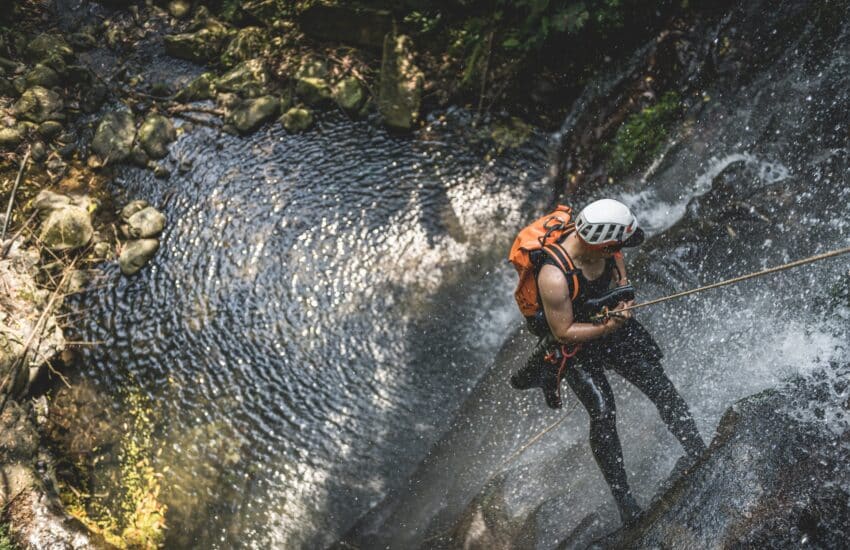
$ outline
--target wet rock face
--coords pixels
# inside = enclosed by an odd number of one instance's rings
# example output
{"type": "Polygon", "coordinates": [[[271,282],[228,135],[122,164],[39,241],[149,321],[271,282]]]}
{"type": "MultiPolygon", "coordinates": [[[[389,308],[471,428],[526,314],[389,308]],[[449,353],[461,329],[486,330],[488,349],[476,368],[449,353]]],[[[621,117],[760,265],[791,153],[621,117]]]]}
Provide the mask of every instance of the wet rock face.
{"type": "MultiPolygon", "coordinates": [[[[790,410],[798,410],[800,397],[819,391],[807,383],[798,383],[781,392],[771,391],[743,400],[726,412],[708,454],[691,474],[681,479],[648,510],[644,520],[634,529],[617,533],[605,540],[599,547],[617,548],[684,547],[757,547],[786,548],[809,544],[827,548],[844,546],[850,525],[850,471],[846,466],[850,461],[850,427],[837,431],[814,418],[803,422],[790,410]]],[[[827,384],[845,387],[850,370],[846,367],[828,375],[837,377],[827,384]]],[[[846,408],[847,402],[831,405],[846,408]]]]}

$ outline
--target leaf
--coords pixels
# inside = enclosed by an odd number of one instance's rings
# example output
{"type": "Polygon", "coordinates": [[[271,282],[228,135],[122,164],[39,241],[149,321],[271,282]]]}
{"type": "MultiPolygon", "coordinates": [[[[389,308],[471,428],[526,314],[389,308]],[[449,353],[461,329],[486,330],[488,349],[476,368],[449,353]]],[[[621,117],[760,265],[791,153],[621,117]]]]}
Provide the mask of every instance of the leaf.
{"type": "Polygon", "coordinates": [[[507,50],[520,48],[521,44],[520,41],[514,37],[510,37],[502,42],[502,47],[507,50]]]}

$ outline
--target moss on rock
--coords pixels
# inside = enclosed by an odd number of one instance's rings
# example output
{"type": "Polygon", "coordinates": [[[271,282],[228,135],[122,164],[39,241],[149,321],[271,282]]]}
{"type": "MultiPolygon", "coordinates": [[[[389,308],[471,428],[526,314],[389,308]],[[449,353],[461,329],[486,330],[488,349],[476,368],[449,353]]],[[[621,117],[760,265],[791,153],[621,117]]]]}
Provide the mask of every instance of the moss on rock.
{"type": "Polygon", "coordinates": [[[670,126],[676,119],[680,111],[680,102],[678,94],[674,92],[667,92],[657,103],[629,116],[619,128],[611,142],[605,148],[610,151],[608,169],[611,176],[620,176],[631,172],[647,162],[660,153],[668,136],[670,126]]]}
{"type": "Polygon", "coordinates": [[[287,111],[281,118],[281,122],[286,130],[293,133],[301,132],[309,128],[313,123],[313,117],[310,110],[302,107],[293,107],[287,111]]]}

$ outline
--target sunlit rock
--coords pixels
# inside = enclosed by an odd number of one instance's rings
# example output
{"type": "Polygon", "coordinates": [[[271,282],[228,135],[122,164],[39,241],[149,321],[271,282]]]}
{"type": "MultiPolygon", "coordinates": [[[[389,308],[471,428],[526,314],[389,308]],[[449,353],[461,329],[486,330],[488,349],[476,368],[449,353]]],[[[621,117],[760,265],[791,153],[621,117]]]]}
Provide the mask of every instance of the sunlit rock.
{"type": "Polygon", "coordinates": [[[104,116],[97,128],[91,145],[94,152],[106,163],[123,161],[129,156],[135,137],[135,123],[131,113],[124,111],[120,112],[111,112],[104,116]]]}
{"type": "Polygon", "coordinates": [[[297,96],[303,100],[306,104],[315,106],[329,101],[333,95],[330,87],[324,79],[316,77],[302,77],[297,79],[295,91],[297,96]]]}
{"type": "Polygon", "coordinates": [[[63,120],[65,115],[61,112],[64,106],[62,99],[57,93],[41,86],[35,86],[24,91],[13,107],[13,113],[18,117],[35,123],[39,123],[49,120],[63,120]]]}
{"type": "Polygon", "coordinates": [[[58,56],[66,61],[70,61],[74,55],[73,50],[63,36],[58,34],[42,33],[32,40],[27,46],[26,51],[27,59],[31,62],[37,62],[54,56],[58,56]]]}
{"type": "Polygon", "coordinates": [[[247,99],[240,103],[231,113],[228,120],[240,133],[245,134],[252,132],[259,128],[262,124],[276,116],[280,107],[280,100],[273,96],[264,96],[253,99],[247,99]]]}
{"type": "Polygon", "coordinates": [[[313,123],[312,111],[302,107],[293,107],[287,111],[281,118],[281,122],[286,130],[293,133],[301,132],[309,128],[313,123]]]}
{"type": "Polygon", "coordinates": [[[355,77],[351,76],[343,79],[336,84],[333,89],[333,97],[338,106],[345,111],[351,113],[357,112],[361,108],[367,97],[363,84],[355,77]]]}
{"type": "Polygon", "coordinates": [[[227,39],[228,33],[226,27],[213,19],[208,19],[205,23],[205,27],[193,33],[185,33],[166,36],[164,40],[166,53],[174,57],[200,63],[215,59],[220,53],[227,39]]]}
{"type": "Polygon", "coordinates": [[[127,219],[128,233],[130,237],[136,239],[153,237],[161,233],[165,226],[166,220],[165,216],[160,212],[152,207],[148,206],[133,214],[127,219]]]}
{"type": "Polygon", "coordinates": [[[247,27],[239,30],[235,37],[231,40],[221,57],[222,64],[226,67],[232,67],[238,63],[247,60],[255,58],[261,55],[268,41],[268,35],[264,30],[258,27],[247,27]]]}
{"type": "Polygon", "coordinates": [[[194,79],[177,93],[175,99],[182,102],[188,102],[212,99],[215,95],[216,90],[215,85],[216,77],[214,73],[206,72],[194,79]]]}
{"type": "Polygon", "coordinates": [[[13,150],[18,147],[24,138],[23,132],[18,127],[8,127],[6,128],[0,128],[0,149],[7,150],[13,150]]]}
{"type": "Polygon", "coordinates": [[[215,84],[218,91],[236,93],[244,97],[257,97],[261,95],[265,92],[269,78],[264,62],[260,59],[251,59],[242,62],[220,77],[215,84]]]}
{"type": "Polygon", "coordinates": [[[176,18],[181,19],[187,16],[191,9],[191,3],[186,0],[171,0],[168,5],[168,10],[171,15],[176,18]]]}
{"type": "Polygon", "coordinates": [[[123,274],[128,275],[132,275],[138,272],[154,255],[159,247],[159,241],[156,239],[142,239],[126,242],[123,247],[119,259],[119,266],[123,274]]]}
{"type": "Polygon", "coordinates": [[[138,139],[141,145],[149,156],[154,159],[159,159],[168,155],[168,145],[176,139],[176,132],[170,119],[164,116],[157,114],[152,114],[148,116],[139,129],[138,134],[138,139]]]}
{"type": "Polygon", "coordinates": [[[395,36],[388,34],[385,39],[379,87],[378,107],[385,124],[392,128],[402,130],[410,130],[418,120],[424,76],[422,72],[413,62],[413,51],[412,42],[409,37],[403,35],[395,36]]]}

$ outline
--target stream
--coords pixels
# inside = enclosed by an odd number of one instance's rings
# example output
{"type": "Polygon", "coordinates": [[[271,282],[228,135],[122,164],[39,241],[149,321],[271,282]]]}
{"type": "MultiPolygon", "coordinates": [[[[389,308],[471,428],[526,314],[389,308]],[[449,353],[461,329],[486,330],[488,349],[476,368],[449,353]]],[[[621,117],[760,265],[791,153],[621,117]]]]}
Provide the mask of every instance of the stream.
{"type": "MultiPolygon", "coordinates": [[[[589,453],[586,415],[579,407],[559,429],[509,465],[502,460],[558,416],[545,408],[538,392],[515,392],[505,382],[533,346],[513,302],[514,272],[504,259],[516,231],[546,207],[552,192],[546,177],[558,153],[559,135],[535,134],[522,146],[491,157],[492,144],[463,109],[431,114],[425,126],[408,137],[389,134],[373,122],[325,113],[311,132],[290,136],[276,123],[242,139],[200,126],[188,127],[171,149],[175,172],[166,182],[139,168],[121,167],[111,188],[121,203],[142,197],[169,218],[159,253],[139,275],[125,279],[114,265],[106,267],[107,284],[81,298],[90,310],[80,338],[104,343],[87,351],[85,376],[109,394],[141,394],[154,409],[155,469],[162,474],[163,501],[168,507],[168,548],[319,548],[345,537],[361,547],[416,548],[453,526],[474,497],[500,473],[509,515],[538,514],[530,547],[552,548],[577,528],[587,513],[595,513],[594,536],[618,526],[613,501],[589,453]],[[568,518],[545,520],[546,506],[582,510],[568,518]]],[[[669,145],[646,177],[614,182],[604,193],[630,204],[652,238],[627,257],[641,298],[651,298],[846,245],[850,237],[847,130],[848,102],[847,29],[839,30],[830,47],[814,46],[810,28],[739,82],[705,89],[705,105],[672,131],[669,145]]],[[[703,436],[710,440],[720,415],[734,401],[795,376],[804,376],[839,358],[845,343],[815,305],[847,274],[845,258],[645,311],[639,316],[666,351],[665,368],[691,407],[703,436]]],[[[645,503],[667,476],[681,453],[647,399],[612,375],[628,472],[639,502],[645,503]]],[[[569,198],[582,207],[590,192],[569,198]]],[[[847,419],[834,414],[825,420],[842,425],[847,419]]]]}
{"type": "Polygon", "coordinates": [[[546,137],[536,136],[523,148],[485,162],[488,142],[477,137],[461,111],[441,115],[412,137],[393,137],[373,124],[331,115],[314,132],[292,137],[277,125],[242,140],[203,127],[188,133],[173,146],[172,155],[193,168],[165,183],[143,170],[123,169],[113,185],[120,196],[143,198],[162,208],[169,221],[156,261],[138,276],[125,280],[114,267],[106,274],[112,285],[85,298],[94,311],[84,337],[106,342],[91,352],[89,376],[103,388],[137,388],[158,410],[155,444],[162,449],[156,467],[164,469],[163,485],[175,544],[228,548],[236,542],[257,547],[326,544],[409,474],[480,376],[512,325],[511,274],[504,269],[502,253],[522,220],[545,200],[546,137]]]}

